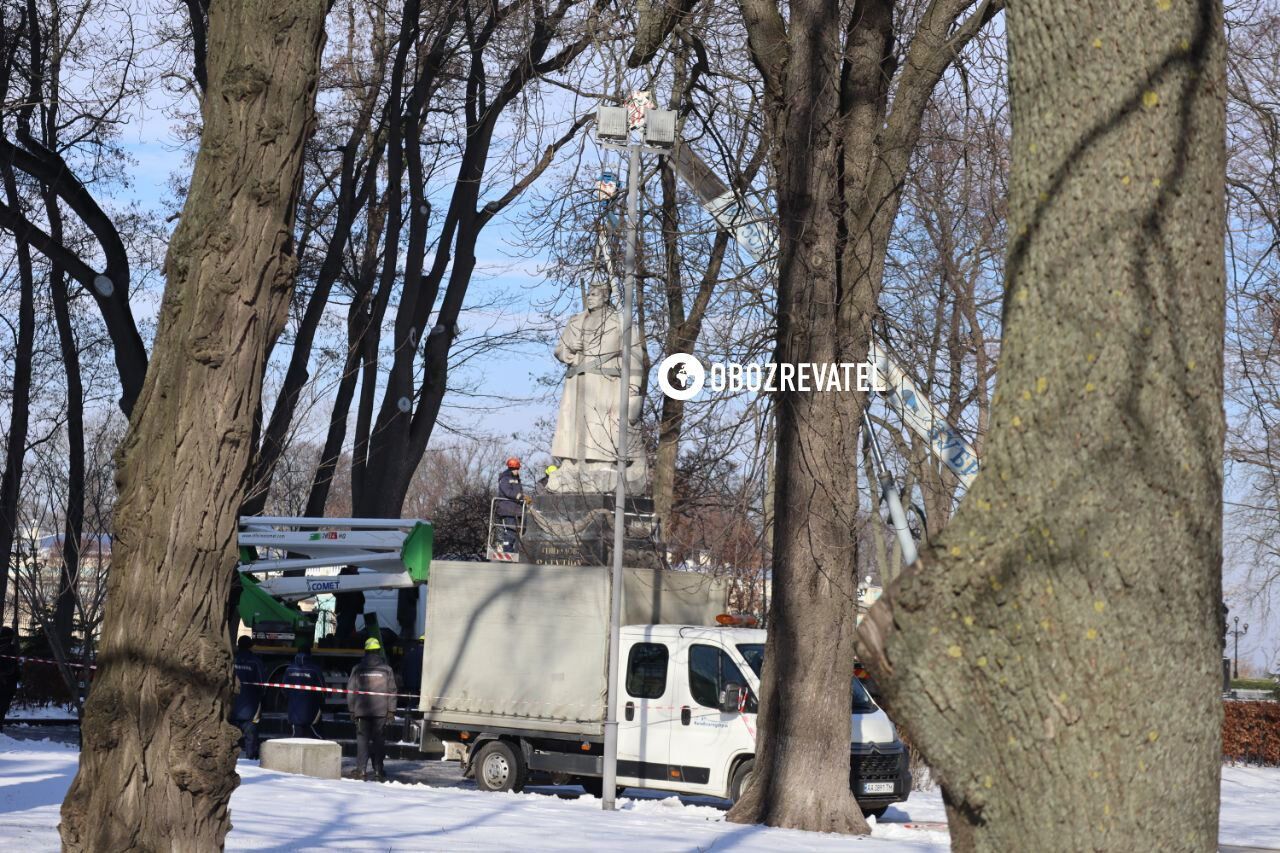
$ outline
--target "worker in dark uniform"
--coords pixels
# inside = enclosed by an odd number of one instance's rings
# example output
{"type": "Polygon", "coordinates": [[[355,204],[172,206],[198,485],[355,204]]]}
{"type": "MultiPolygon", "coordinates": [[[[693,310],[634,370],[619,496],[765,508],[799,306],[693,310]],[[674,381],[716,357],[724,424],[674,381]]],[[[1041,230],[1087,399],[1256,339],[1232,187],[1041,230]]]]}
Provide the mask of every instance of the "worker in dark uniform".
{"type": "MultiPolygon", "coordinates": [[[[418,694],[421,686],[421,678],[424,653],[424,634],[405,649],[404,655],[401,665],[401,674],[402,692],[406,694],[418,694]]],[[[417,699],[402,697],[406,706],[411,707],[417,704],[417,699]]]]}
{"type": "MultiPolygon", "coordinates": [[[[290,724],[292,737],[321,739],[319,728],[324,699],[324,692],[308,690],[288,690],[288,720],[290,724]]],[[[325,682],[321,669],[311,656],[311,643],[302,645],[292,663],[288,667],[282,680],[286,684],[314,687],[325,687],[325,682]]]]}
{"type": "Polygon", "coordinates": [[[511,552],[517,551],[520,520],[526,498],[520,478],[521,463],[518,458],[512,457],[507,460],[506,467],[498,476],[498,490],[499,498],[495,506],[495,513],[501,525],[501,539],[504,550],[511,552]]]}
{"type": "Polygon", "coordinates": [[[8,626],[0,626],[0,731],[2,731],[6,717],[15,694],[20,676],[21,664],[17,657],[20,653],[13,628],[8,626]]]}
{"type": "Polygon", "coordinates": [[[258,725],[264,688],[258,685],[267,682],[264,663],[252,650],[253,639],[248,636],[241,636],[238,642],[238,650],[234,659],[234,670],[239,686],[231,711],[231,722],[241,730],[243,737],[243,748],[245,757],[251,760],[257,760],[259,756],[258,725]]]}
{"type": "Polygon", "coordinates": [[[381,655],[382,645],[379,639],[371,638],[365,642],[365,655],[353,670],[348,681],[348,707],[357,729],[357,763],[355,778],[365,779],[366,766],[371,760],[375,778],[379,781],[386,781],[384,765],[385,751],[385,726],[394,715],[396,685],[394,673],[381,655]]]}

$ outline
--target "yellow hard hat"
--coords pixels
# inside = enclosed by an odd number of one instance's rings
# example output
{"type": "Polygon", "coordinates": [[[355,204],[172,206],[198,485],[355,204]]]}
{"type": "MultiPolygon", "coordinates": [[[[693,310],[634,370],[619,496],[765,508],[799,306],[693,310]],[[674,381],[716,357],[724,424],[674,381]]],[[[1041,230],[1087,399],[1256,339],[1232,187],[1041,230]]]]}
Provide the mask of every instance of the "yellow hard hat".
{"type": "Polygon", "coordinates": [[[558,466],[554,465],[550,465],[546,467],[545,472],[548,474],[554,473],[558,470],[558,466]]]}
{"type": "Polygon", "coordinates": [[[365,651],[377,651],[382,649],[382,645],[379,639],[371,637],[365,641],[364,647],[365,651]]]}

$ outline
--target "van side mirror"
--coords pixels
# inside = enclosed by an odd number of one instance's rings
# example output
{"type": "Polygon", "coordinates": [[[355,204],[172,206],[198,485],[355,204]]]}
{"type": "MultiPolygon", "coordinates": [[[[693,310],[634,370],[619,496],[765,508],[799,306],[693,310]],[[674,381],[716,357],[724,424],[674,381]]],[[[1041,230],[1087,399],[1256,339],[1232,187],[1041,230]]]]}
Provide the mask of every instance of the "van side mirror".
{"type": "Polygon", "coordinates": [[[748,688],[740,684],[733,682],[728,682],[719,694],[719,710],[723,713],[741,712],[745,703],[748,688]]]}

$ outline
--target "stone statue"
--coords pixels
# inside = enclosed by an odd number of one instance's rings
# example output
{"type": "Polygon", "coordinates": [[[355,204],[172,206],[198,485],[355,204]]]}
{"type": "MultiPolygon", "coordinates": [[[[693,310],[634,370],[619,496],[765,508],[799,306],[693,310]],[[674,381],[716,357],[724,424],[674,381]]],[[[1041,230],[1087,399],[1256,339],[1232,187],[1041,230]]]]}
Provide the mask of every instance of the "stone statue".
{"type": "MultiPolygon", "coordinates": [[[[548,479],[547,490],[553,493],[603,494],[615,491],[622,341],[620,312],[609,303],[609,286],[600,283],[588,290],[586,310],[571,317],[553,354],[567,369],[551,451],[559,469],[548,479]]],[[[644,344],[639,329],[633,326],[628,412],[627,485],[629,495],[642,495],[647,485],[646,461],[639,426],[643,400],[641,396],[644,344]]]]}

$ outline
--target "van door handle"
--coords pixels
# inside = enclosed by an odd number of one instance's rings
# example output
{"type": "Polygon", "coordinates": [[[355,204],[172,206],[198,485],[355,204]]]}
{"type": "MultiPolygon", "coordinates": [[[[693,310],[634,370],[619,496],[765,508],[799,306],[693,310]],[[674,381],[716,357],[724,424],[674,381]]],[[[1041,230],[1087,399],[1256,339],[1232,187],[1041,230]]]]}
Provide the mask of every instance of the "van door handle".
{"type": "Polygon", "coordinates": [[[624,711],[624,716],[626,721],[632,721],[634,718],[635,707],[633,702],[629,701],[625,704],[624,711]]]}
{"type": "Polygon", "coordinates": [[[691,724],[691,709],[687,706],[683,706],[681,709],[681,724],[686,726],[691,724]]]}

